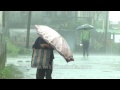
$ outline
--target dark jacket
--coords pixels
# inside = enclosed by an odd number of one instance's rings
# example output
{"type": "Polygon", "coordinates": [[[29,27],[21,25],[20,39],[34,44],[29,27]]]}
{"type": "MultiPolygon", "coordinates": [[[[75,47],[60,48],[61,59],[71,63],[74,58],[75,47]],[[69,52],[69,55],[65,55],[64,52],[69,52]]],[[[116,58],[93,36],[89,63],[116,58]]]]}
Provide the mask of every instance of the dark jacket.
{"type": "MultiPolygon", "coordinates": [[[[41,48],[44,49],[41,47],[40,48],[40,44],[48,44],[45,40],[40,37],[38,37],[35,42],[33,46],[32,47],[32,48],[39,49],[41,48]]],[[[50,64],[51,64],[54,58],[53,50],[55,49],[51,48],[53,49],[48,48],[44,48],[45,49],[50,49],[51,51],[50,60],[50,64]]]]}

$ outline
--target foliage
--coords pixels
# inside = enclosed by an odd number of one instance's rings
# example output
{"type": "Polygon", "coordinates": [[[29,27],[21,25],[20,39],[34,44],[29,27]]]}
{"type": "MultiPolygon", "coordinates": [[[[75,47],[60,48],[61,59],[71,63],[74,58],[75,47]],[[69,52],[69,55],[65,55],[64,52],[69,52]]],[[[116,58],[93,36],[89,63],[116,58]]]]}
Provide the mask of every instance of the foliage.
{"type": "Polygon", "coordinates": [[[93,49],[93,50],[98,52],[101,51],[101,50],[104,46],[102,42],[96,41],[98,40],[93,39],[93,40],[90,44],[92,45],[90,45],[93,49]]]}
{"type": "Polygon", "coordinates": [[[101,20],[97,21],[94,21],[94,24],[95,28],[99,28],[102,29],[103,27],[103,21],[101,20]]]}
{"type": "Polygon", "coordinates": [[[7,54],[10,56],[14,57],[18,55],[24,55],[28,54],[26,55],[31,54],[31,51],[28,49],[21,47],[19,47],[14,44],[8,39],[7,40],[7,54]]]}
{"type": "Polygon", "coordinates": [[[116,52],[120,54],[120,43],[113,43],[112,47],[114,52],[116,52]]]}
{"type": "Polygon", "coordinates": [[[8,39],[7,40],[7,53],[11,56],[17,56],[18,53],[20,49],[16,46],[8,39]]]}
{"type": "Polygon", "coordinates": [[[9,27],[13,28],[17,28],[15,27],[20,28],[26,28],[27,24],[27,19],[28,15],[27,14],[25,15],[20,12],[22,11],[10,11],[9,14],[8,19],[9,17],[8,21],[9,27]],[[14,17],[14,18],[13,19],[13,17],[14,17]]]}
{"type": "Polygon", "coordinates": [[[29,49],[23,48],[19,48],[19,50],[18,54],[21,55],[31,55],[32,51],[29,49]]]}
{"type": "Polygon", "coordinates": [[[11,64],[9,65],[8,65],[2,70],[0,70],[0,78],[3,79],[19,79],[23,77],[23,73],[19,70],[16,68],[17,67],[11,64]]]}

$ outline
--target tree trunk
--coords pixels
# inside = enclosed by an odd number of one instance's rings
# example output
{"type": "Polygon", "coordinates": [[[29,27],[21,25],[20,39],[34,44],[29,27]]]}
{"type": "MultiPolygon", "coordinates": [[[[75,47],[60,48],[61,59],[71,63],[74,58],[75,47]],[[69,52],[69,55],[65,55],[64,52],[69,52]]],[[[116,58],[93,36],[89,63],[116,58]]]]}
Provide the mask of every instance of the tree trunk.
{"type": "Polygon", "coordinates": [[[107,51],[107,38],[108,26],[109,22],[108,24],[109,20],[109,13],[110,12],[106,11],[106,20],[105,33],[105,54],[107,51]]]}
{"type": "Polygon", "coordinates": [[[27,35],[26,44],[26,48],[29,48],[29,41],[30,31],[31,19],[31,11],[29,11],[28,14],[28,18],[27,31],[27,35]]]}

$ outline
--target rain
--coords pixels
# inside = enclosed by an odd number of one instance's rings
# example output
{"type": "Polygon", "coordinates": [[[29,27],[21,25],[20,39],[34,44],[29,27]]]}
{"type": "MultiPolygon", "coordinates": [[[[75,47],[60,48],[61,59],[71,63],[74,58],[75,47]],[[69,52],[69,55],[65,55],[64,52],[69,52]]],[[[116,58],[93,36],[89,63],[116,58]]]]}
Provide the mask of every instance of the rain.
{"type": "MultiPolygon", "coordinates": [[[[63,47],[67,44],[68,45],[64,49],[63,55],[59,53],[57,49],[53,49],[54,55],[53,64],[52,79],[120,79],[120,17],[119,19],[120,12],[118,11],[64,11],[0,11],[0,78],[5,77],[3,78],[16,79],[16,77],[12,77],[4,76],[2,72],[7,69],[11,69],[12,67],[7,68],[9,64],[10,65],[14,66],[20,73],[12,75],[15,76],[19,76],[18,79],[36,79],[36,72],[37,68],[35,68],[31,67],[31,63],[33,51],[32,47],[35,42],[35,41],[39,35],[36,31],[35,25],[44,25],[49,27],[55,30],[64,39],[66,43],[61,44],[58,46],[63,47]],[[88,50],[85,51],[86,55],[82,52],[84,52],[84,44],[82,40],[85,36],[82,37],[84,31],[88,30],[90,34],[88,50]],[[75,59],[69,62],[66,62],[65,57],[66,56],[65,52],[69,53],[68,54],[67,56],[70,56],[75,59]],[[85,25],[89,25],[86,28],[85,25]],[[20,74],[22,74],[21,78],[20,74]]],[[[60,39],[56,42],[61,43],[60,39]]],[[[54,36],[56,35],[54,34],[50,34],[54,36]]],[[[62,50],[61,47],[60,50],[62,50]]],[[[13,74],[8,74],[11,75],[13,74]]]]}

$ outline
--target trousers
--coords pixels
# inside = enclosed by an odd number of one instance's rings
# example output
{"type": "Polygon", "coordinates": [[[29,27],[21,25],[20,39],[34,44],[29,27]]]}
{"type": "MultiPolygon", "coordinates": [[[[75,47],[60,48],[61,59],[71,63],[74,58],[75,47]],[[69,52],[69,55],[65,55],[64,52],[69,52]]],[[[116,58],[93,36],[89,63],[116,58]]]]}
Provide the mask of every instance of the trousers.
{"type": "Polygon", "coordinates": [[[89,53],[89,40],[87,40],[83,41],[85,40],[82,41],[83,47],[83,56],[87,55],[88,57],[89,53]]]}
{"type": "Polygon", "coordinates": [[[38,68],[36,74],[36,79],[44,79],[46,76],[46,79],[52,79],[52,75],[53,67],[52,66],[49,68],[38,68]]]}

